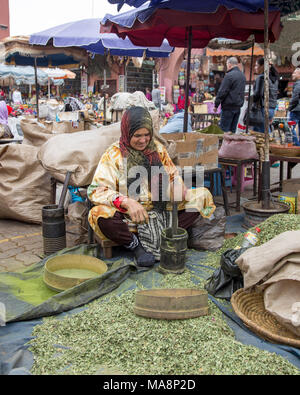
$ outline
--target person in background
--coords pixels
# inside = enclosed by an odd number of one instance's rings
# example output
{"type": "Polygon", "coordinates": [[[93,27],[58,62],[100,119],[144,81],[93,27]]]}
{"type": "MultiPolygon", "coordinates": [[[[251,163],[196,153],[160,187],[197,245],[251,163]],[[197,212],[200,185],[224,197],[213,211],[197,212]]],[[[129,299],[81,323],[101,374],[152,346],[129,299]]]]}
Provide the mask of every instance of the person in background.
{"type": "Polygon", "coordinates": [[[19,92],[18,88],[15,88],[13,92],[12,97],[13,104],[23,104],[22,96],[20,90],[19,92]]]}
{"type": "Polygon", "coordinates": [[[300,131],[300,67],[297,67],[294,71],[292,75],[292,79],[294,80],[293,92],[291,100],[290,99],[288,110],[290,114],[289,115],[289,121],[295,121],[298,126],[299,133],[300,131]]]}
{"type": "Polygon", "coordinates": [[[103,96],[100,100],[98,104],[98,110],[103,112],[103,117],[104,115],[104,98],[105,100],[105,104],[106,110],[105,117],[105,121],[110,122],[112,121],[112,114],[110,110],[110,104],[111,106],[110,100],[109,93],[105,92],[103,96]]]}
{"type": "Polygon", "coordinates": [[[216,74],[215,79],[214,92],[215,96],[217,96],[219,89],[221,85],[222,80],[219,74],[216,74]]]}
{"type": "Polygon", "coordinates": [[[205,95],[203,91],[202,91],[198,88],[197,88],[195,93],[193,97],[192,98],[192,103],[202,103],[205,99],[205,95]]]}
{"type": "MultiPolygon", "coordinates": [[[[253,94],[253,103],[260,104],[262,113],[264,118],[264,58],[262,57],[257,59],[254,70],[258,76],[255,81],[254,89],[253,94]]],[[[270,63],[269,78],[269,123],[271,124],[274,116],[276,105],[277,107],[278,85],[279,77],[277,72],[274,66],[270,63]]],[[[253,129],[258,132],[264,133],[264,123],[259,126],[255,126],[253,129]]]]}
{"type": "Polygon", "coordinates": [[[161,94],[158,83],[157,85],[156,83],[154,86],[154,89],[152,91],[152,100],[155,106],[160,110],[161,110],[161,94]]]}
{"type": "Polygon", "coordinates": [[[147,100],[152,101],[152,97],[150,88],[146,88],[146,95],[145,95],[147,99],[147,100]]]}
{"type": "Polygon", "coordinates": [[[238,61],[236,57],[232,57],[227,60],[227,72],[222,82],[215,100],[214,112],[217,112],[217,109],[221,103],[221,116],[220,125],[221,129],[225,132],[231,132],[235,133],[237,127],[240,114],[240,110],[243,105],[244,101],[244,95],[245,91],[246,79],[244,75],[240,70],[238,66],[238,61]]]}
{"type": "Polygon", "coordinates": [[[0,138],[13,138],[10,128],[8,124],[8,108],[5,101],[5,97],[4,94],[2,95],[0,95],[0,138]]]}
{"type": "MultiPolygon", "coordinates": [[[[180,95],[179,95],[177,103],[177,107],[178,111],[184,110],[185,108],[185,92],[184,88],[181,88],[180,91],[180,95]]],[[[191,100],[189,96],[188,103],[188,107],[190,106],[191,100]]]]}

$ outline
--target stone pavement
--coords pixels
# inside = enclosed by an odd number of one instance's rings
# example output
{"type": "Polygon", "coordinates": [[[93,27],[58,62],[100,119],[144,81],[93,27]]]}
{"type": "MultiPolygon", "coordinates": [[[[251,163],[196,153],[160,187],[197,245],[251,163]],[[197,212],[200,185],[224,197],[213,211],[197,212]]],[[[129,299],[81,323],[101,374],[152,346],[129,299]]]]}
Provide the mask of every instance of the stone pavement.
{"type": "MultiPolygon", "coordinates": [[[[23,270],[32,264],[40,261],[43,257],[43,247],[42,226],[33,224],[24,223],[12,220],[0,219],[0,272],[4,272],[8,271],[13,272],[23,270]]],[[[66,221],[66,231],[67,247],[71,247],[77,245],[87,242],[87,233],[82,234],[82,230],[79,225],[66,221]]],[[[279,168],[271,168],[271,184],[279,181],[279,168]]],[[[242,198],[241,203],[245,199],[252,197],[252,187],[248,186],[242,194],[242,198]]],[[[300,164],[293,169],[292,178],[300,178],[300,164]]],[[[229,193],[229,202],[235,201],[235,193],[229,193]]],[[[230,207],[230,216],[238,213],[230,207]]],[[[222,202],[222,198],[218,197],[215,202],[222,202]]],[[[286,168],[283,175],[286,179],[286,168]]]]}
{"type": "MultiPolygon", "coordinates": [[[[23,270],[32,264],[40,261],[44,256],[43,247],[42,226],[40,225],[24,223],[8,219],[0,219],[0,272],[8,271],[13,272],[23,270]]],[[[68,223],[66,220],[66,239],[67,247],[71,247],[87,241],[87,235],[81,236],[79,227],[72,223],[68,223]]]]}

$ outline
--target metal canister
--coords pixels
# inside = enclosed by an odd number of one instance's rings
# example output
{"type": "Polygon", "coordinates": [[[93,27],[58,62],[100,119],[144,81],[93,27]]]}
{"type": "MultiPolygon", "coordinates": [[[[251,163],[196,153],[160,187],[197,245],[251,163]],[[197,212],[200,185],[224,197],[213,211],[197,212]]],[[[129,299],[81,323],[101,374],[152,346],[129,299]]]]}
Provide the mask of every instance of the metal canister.
{"type": "Polygon", "coordinates": [[[54,204],[52,205],[47,205],[42,208],[42,228],[43,242],[44,254],[47,256],[66,248],[66,232],[64,212],[64,208],[54,204]]]}
{"type": "Polygon", "coordinates": [[[171,228],[167,228],[162,231],[161,238],[160,265],[158,270],[165,273],[171,273],[180,274],[184,272],[185,268],[188,235],[186,230],[182,228],[177,228],[175,235],[171,228]]]}

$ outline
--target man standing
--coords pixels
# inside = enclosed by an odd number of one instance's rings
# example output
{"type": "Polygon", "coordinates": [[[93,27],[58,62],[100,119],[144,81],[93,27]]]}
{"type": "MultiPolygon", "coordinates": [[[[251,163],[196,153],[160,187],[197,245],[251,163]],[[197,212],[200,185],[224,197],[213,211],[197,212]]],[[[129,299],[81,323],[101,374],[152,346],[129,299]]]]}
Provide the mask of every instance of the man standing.
{"type": "Polygon", "coordinates": [[[232,57],[227,60],[227,72],[222,82],[217,95],[215,102],[215,106],[214,111],[216,112],[219,105],[221,104],[221,117],[220,126],[225,133],[230,131],[234,133],[236,132],[237,125],[239,120],[240,110],[244,102],[244,95],[245,91],[246,79],[244,75],[240,70],[238,66],[238,61],[236,57],[232,57]]]}
{"type": "Polygon", "coordinates": [[[152,100],[155,106],[160,110],[161,110],[161,93],[159,89],[159,85],[155,83],[154,88],[152,91],[152,100]]]}
{"type": "Polygon", "coordinates": [[[290,112],[289,120],[291,121],[295,121],[298,125],[299,133],[300,131],[300,67],[297,67],[294,71],[292,75],[292,78],[295,82],[293,88],[293,92],[292,97],[289,103],[288,111],[290,112]]]}

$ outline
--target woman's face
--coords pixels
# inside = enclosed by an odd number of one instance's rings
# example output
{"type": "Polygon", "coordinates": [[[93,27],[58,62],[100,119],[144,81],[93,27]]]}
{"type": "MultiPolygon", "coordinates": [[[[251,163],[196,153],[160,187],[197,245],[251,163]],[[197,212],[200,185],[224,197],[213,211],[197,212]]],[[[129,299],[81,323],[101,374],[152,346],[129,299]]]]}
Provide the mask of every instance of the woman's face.
{"type": "Polygon", "coordinates": [[[141,128],[137,130],[136,130],[132,137],[130,141],[130,146],[134,149],[138,151],[144,151],[147,147],[150,142],[151,138],[151,134],[149,130],[145,128],[141,128]]]}
{"type": "Polygon", "coordinates": [[[260,64],[256,62],[255,67],[255,73],[257,74],[261,74],[264,70],[264,65],[258,65],[260,64]]]}

